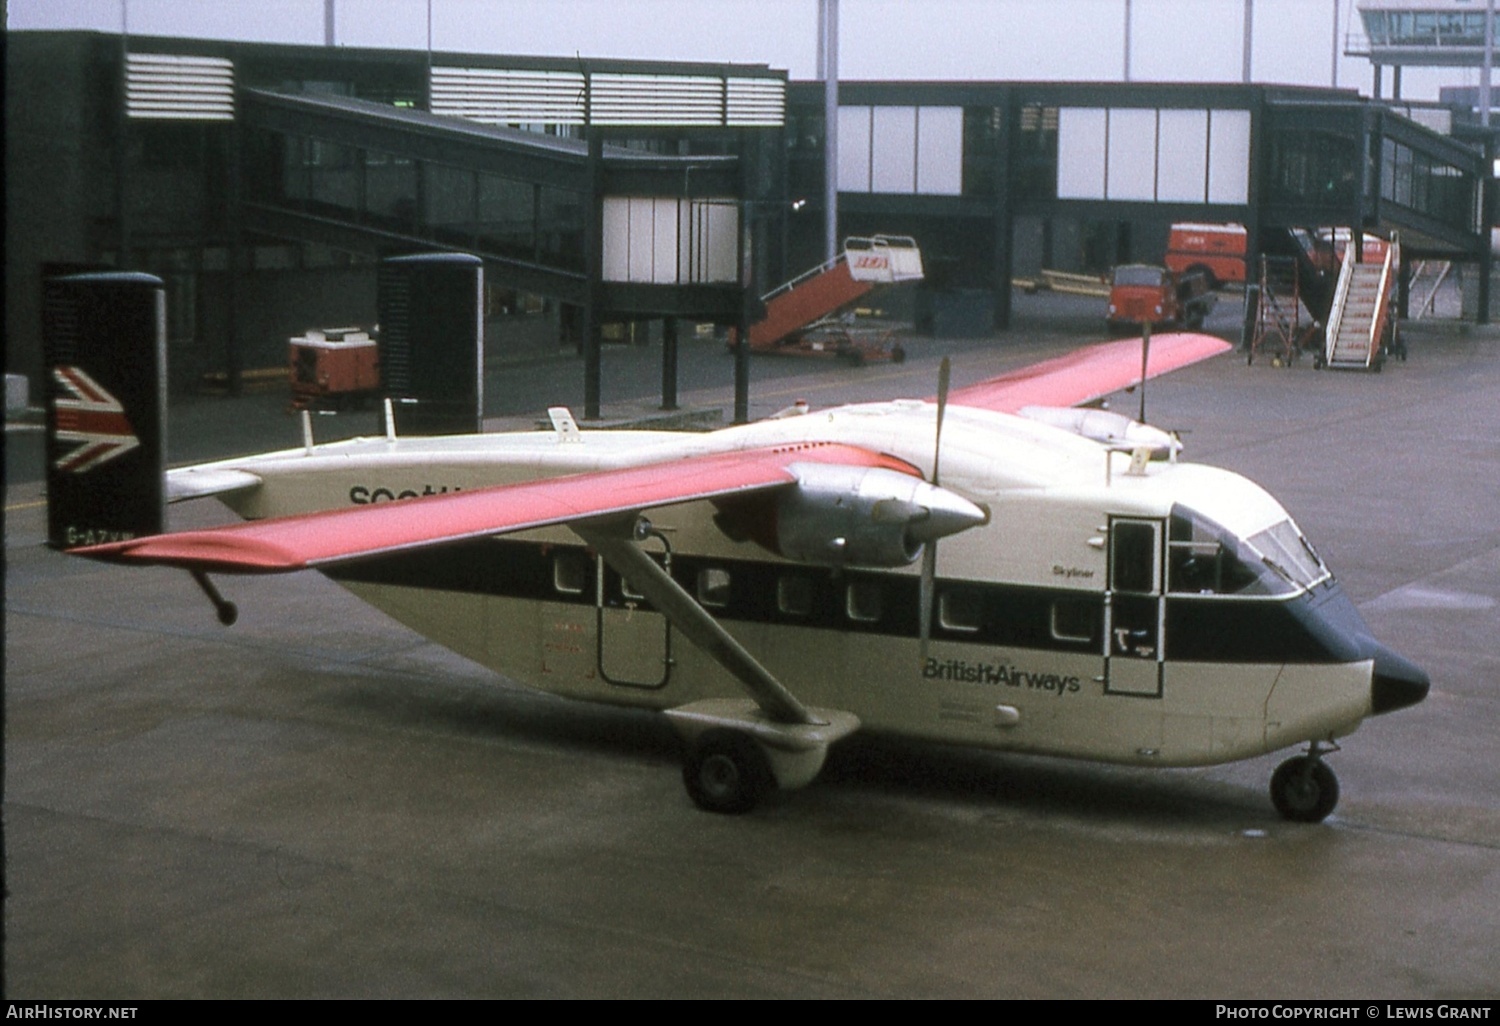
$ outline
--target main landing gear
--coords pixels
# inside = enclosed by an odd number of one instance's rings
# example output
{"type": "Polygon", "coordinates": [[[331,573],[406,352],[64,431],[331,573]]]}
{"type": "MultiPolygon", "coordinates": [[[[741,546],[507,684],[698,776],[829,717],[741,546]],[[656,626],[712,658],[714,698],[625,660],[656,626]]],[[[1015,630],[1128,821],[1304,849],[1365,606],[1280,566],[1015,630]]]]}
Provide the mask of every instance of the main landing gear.
{"type": "Polygon", "coordinates": [[[691,746],[684,763],[683,777],[686,788],[693,802],[706,811],[733,814],[748,812],[776,787],[776,782],[769,761],[754,740],[739,731],[723,728],[705,731],[691,746]]]}
{"type": "Polygon", "coordinates": [[[1323,820],[1332,812],[1338,801],[1339,793],[1337,778],[1332,770],[1322,759],[1323,754],[1337,750],[1337,746],[1312,742],[1307,754],[1291,758],[1281,764],[1273,774],[1270,784],[1270,795],[1274,806],[1283,818],[1295,822],[1315,823],[1323,820]]]}

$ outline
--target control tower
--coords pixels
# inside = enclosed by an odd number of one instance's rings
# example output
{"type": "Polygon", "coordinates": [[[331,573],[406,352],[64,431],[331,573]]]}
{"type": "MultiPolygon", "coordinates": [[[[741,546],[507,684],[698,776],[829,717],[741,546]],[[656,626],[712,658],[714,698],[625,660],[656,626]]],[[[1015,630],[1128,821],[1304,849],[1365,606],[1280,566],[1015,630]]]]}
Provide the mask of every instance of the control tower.
{"type": "Polygon", "coordinates": [[[1358,0],[1359,27],[1353,25],[1346,39],[1345,55],[1367,57],[1374,66],[1374,96],[1381,99],[1383,67],[1392,67],[1392,99],[1401,99],[1401,73],[1404,66],[1484,67],[1485,61],[1485,25],[1488,0],[1358,0]]]}

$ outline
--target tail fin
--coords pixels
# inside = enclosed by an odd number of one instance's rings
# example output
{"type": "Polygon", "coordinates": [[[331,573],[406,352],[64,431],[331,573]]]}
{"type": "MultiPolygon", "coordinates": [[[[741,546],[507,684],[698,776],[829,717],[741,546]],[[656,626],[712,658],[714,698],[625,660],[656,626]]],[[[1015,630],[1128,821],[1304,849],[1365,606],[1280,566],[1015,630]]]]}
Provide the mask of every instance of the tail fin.
{"type": "Polygon", "coordinates": [[[46,444],[49,546],[61,549],[163,532],[165,528],[165,302],[162,281],[149,275],[125,272],[98,272],[51,278],[44,283],[43,334],[49,377],[46,393],[46,444]]]}

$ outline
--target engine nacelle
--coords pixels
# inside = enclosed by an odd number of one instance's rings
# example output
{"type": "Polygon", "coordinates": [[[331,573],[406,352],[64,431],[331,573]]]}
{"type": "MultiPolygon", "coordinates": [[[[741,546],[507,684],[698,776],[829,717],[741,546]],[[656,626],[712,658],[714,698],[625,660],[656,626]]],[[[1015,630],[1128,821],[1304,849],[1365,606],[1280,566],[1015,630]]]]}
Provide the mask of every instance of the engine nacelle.
{"type": "Polygon", "coordinates": [[[1020,416],[1074,433],[1112,447],[1149,449],[1153,456],[1169,457],[1182,450],[1182,444],[1175,436],[1156,427],[1139,422],[1117,413],[1100,409],[1027,406],[1018,411],[1020,416]]]}
{"type": "Polygon", "coordinates": [[[774,506],[774,539],[757,538],[784,557],[822,565],[888,567],[907,565],[918,559],[926,542],[987,522],[989,512],[958,495],[910,475],[887,469],[810,463],[789,466],[799,483],[779,493],[774,506]]]}

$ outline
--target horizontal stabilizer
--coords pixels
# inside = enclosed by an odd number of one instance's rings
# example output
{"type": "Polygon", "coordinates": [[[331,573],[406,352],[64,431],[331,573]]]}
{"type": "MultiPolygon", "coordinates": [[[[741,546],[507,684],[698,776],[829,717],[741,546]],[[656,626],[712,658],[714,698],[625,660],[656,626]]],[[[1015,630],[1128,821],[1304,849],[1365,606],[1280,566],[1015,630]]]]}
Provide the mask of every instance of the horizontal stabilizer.
{"type": "Polygon", "coordinates": [[[262,480],[258,475],[242,470],[227,468],[191,467],[167,472],[167,501],[171,503],[249,490],[261,486],[262,480]]]}

